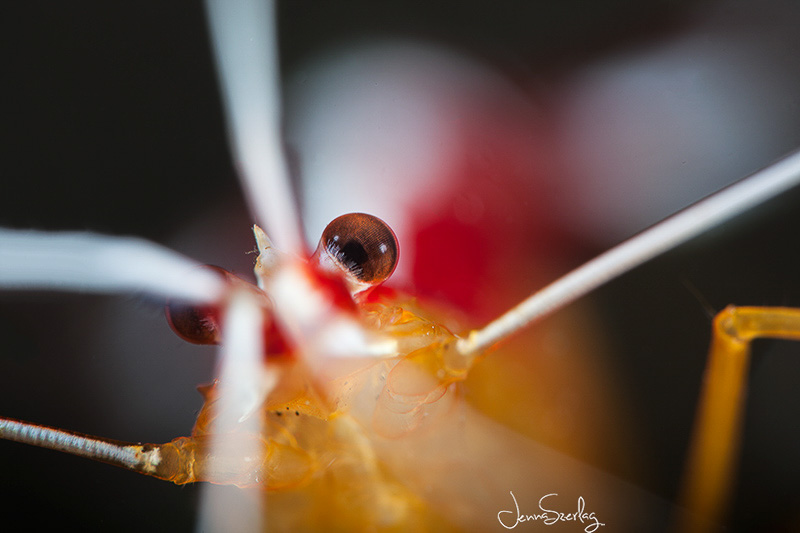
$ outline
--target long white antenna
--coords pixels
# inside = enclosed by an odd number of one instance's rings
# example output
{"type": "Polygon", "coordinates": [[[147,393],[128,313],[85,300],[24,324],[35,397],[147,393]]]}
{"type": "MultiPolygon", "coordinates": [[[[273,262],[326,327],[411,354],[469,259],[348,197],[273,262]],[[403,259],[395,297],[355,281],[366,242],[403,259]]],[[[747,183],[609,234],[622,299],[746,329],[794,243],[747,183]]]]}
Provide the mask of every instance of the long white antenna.
{"type": "MultiPolygon", "coordinates": [[[[274,1],[253,0],[206,0],[208,18],[228,125],[229,141],[246,197],[259,224],[263,224],[277,248],[289,253],[300,254],[304,248],[296,205],[292,192],[281,132],[281,104],[274,1]]],[[[265,452],[262,446],[251,449],[251,440],[226,437],[232,428],[260,436],[264,430],[259,410],[270,389],[275,383],[275,375],[264,374],[262,336],[262,318],[259,306],[243,293],[234,296],[223,325],[223,347],[218,408],[213,428],[212,453],[220,458],[229,455],[251,458],[254,472],[260,472],[261,458],[265,452]]],[[[202,493],[198,531],[261,531],[265,521],[260,497],[254,500],[245,494],[232,494],[214,486],[205,486],[202,493]],[[226,493],[229,500],[221,500],[226,493]]],[[[217,468],[212,460],[209,468],[217,468]]]]}
{"type": "Polygon", "coordinates": [[[54,290],[100,292],[142,291],[154,295],[179,298],[199,302],[215,302],[222,296],[225,284],[220,276],[207,269],[198,268],[198,263],[162,246],[135,237],[112,237],[92,233],[52,232],[0,228],[0,288],[28,290],[54,290]]]}
{"type": "Polygon", "coordinates": [[[605,283],[661,254],[771,198],[800,183],[800,150],[770,166],[699,202],[663,221],[611,249],[540,290],[480,330],[472,331],[466,338],[460,339],[457,348],[464,355],[476,354],[533,322],[561,308],[605,283]]]}
{"type": "MultiPolygon", "coordinates": [[[[266,397],[277,381],[277,376],[263,365],[264,350],[263,341],[263,318],[259,305],[246,289],[232,294],[223,322],[223,337],[219,361],[218,399],[214,406],[209,455],[213,458],[205,467],[210,478],[216,475],[218,470],[224,474],[228,465],[225,458],[244,458],[252,472],[252,483],[265,483],[268,473],[261,471],[266,442],[245,437],[263,435],[265,430],[260,410],[266,397]]],[[[207,484],[202,487],[197,531],[237,531],[246,533],[263,531],[265,520],[263,510],[264,498],[236,493],[232,497],[226,489],[207,484]],[[222,506],[219,500],[229,495],[222,506]]]]}
{"type": "Polygon", "coordinates": [[[252,0],[206,0],[213,46],[228,123],[229,142],[250,207],[260,225],[264,227],[278,248],[289,253],[299,253],[303,247],[295,200],[292,193],[281,133],[281,106],[278,58],[276,47],[275,5],[273,1],[264,2],[252,0]]]}

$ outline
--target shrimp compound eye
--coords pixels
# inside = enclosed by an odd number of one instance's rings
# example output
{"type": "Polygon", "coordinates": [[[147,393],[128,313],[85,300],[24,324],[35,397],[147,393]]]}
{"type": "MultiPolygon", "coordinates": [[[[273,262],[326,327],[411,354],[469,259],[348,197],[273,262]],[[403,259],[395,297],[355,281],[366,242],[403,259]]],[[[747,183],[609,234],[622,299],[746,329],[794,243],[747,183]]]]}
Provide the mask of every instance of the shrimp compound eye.
{"type": "Polygon", "coordinates": [[[171,301],[166,304],[165,311],[168,323],[175,333],[188,342],[195,344],[219,344],[221,336],[219,324],[220,320],[218,307],[212,306],[197,306],[185,305],[171,301]]]}
{"type": "MultiPolygon", "coordinates": [[[[189,342],[195,344],[218,344],[221,338],[220,327],[220,310],[218,306],[212,305],[196,305],[188,304],[178,301],[168,301],[165,307],[165,315],[170,326],[177,335],[189,342]]],[[[220,267],[209,265],[201,267],[214,271],[229,282],[234,276],[220,267]]]]}
{"type": "Polygon", "coordinates": [[[395,269],[398,259],[398,245],[395,235],[386,223],[376,217],[361,213],[353,213],[340,216],[335,219],[325,228],[316,252],[315,256],[325,255],[342,270],[357,292],[378,285],[387,279],[395,269]]]}

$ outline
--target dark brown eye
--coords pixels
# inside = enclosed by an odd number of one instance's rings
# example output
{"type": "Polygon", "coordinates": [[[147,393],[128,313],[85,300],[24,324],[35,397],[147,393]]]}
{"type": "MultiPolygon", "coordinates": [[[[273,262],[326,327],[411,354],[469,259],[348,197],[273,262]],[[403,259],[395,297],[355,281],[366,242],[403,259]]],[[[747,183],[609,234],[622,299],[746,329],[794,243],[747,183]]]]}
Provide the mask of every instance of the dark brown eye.
{"type": "Polygon", "coordinates": [[[376,217],[361,213],[353,213],[338,217],[329,224],[324,231],[315,255],[325,252],[337,265],[356,281],[365,286],[375,286],[386,280],[395,269],[398,258],[398,245],[394,234],[387,224],[376,217]]]}
{"type": "MultiPolygon", "coordinates": [[[[210,305],[192,305],[177,301],[168,301],[165,310],[167,321],[175,333],[187,341],[196,344],[218,344],[220,340],[220,310],[218,306],[210,305]]],[[[212,265],[206,265],[200,268],[209,269],[216,272],[226,280],[234,279],[234,275],[219,267],[212,265]]]]}
{"type": "Polygon", "coordinates": [[[195,306],[182,304],[175,302],[168,302],[165,309],[167,320],[173,331],[186,341],[195,344],[216,344],[220,343],[219,309],[214,306],[195,306]]]}

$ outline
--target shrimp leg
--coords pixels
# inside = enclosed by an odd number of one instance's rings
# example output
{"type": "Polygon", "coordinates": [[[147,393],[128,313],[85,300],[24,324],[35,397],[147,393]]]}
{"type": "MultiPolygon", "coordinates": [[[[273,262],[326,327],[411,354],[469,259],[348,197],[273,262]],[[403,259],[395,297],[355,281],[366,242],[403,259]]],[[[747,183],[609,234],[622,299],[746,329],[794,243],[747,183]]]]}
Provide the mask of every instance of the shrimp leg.
{"type": "MultiPolygon", "coordinates": [[[[726,503],[729,499],[734,480],[743,424],[743,408],[746,395],[746,377],[749,369],[751,341],[758,338],[772,338],[800,340],[800,310],[776,307],[739,307],[729,306],[717,315],[713,324],[713,334],[701,397],[684,478],[681,500],[684,506],[696,515],[704,517],[708,523],[714,523],[724,516],[726,503]]],[[[692,530],[688,524],[679,524],[678,531],[692,530]]]]}

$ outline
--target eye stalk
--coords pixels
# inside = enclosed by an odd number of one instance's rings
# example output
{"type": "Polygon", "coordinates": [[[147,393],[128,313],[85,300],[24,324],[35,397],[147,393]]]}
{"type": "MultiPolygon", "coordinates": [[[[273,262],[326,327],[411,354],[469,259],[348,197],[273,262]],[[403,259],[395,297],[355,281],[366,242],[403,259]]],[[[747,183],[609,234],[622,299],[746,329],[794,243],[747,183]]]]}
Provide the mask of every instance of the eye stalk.
{"type": "Polygon", "coordinates": [[[397,264],[399,253],[397,240],[391,228],[379,218],[363,213],[351,213],[336,218],[325,228],[317,248],[311,259],[312,263],[316,263],[322,270],[339,273],[344,276],[346,283],[353,297],[379,285],[389,278],[397,264]]]}

